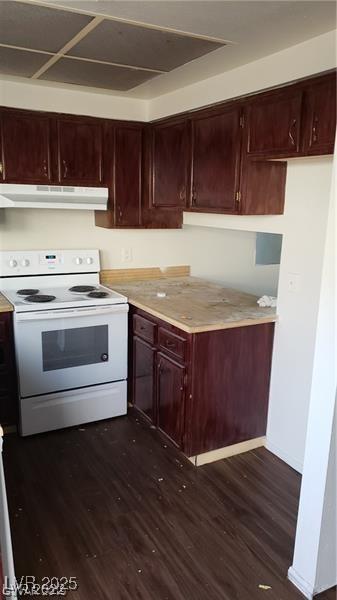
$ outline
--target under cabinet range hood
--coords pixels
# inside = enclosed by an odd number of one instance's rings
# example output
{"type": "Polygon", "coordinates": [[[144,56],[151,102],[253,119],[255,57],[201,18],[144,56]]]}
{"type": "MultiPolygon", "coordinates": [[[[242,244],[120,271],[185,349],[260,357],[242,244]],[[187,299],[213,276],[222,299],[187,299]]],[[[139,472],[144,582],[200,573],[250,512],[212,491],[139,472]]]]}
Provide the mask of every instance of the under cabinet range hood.
{"type": "Polygon", "coordinates": [[[49,185],[0,184],[0,208],[36,208],[59,209],[98,210],[107,210],[108,189],[95,187],[82,187],[49,185]]]}

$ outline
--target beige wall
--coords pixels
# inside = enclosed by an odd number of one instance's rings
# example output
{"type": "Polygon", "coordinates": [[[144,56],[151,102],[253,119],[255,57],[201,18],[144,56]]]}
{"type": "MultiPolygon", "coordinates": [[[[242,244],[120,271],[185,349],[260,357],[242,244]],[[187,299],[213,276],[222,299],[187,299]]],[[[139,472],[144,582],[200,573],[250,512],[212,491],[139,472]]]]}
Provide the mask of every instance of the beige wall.
{"type": "Polygon", "coordinates": [[[0,212],[0,249],[5,250],[15,249],[100,248],[102,268],[120,268],[190,264],[194,275],[225,283],[257,294],[277,292],[278,266],[255,267],[255,234],[251,232],[237,232],[187,226],[180,230],[111,230],[95,227],[93,212],[87,211],[45,210],[31,209],[5,209],[0,212]],[[125,263],[122,258],[122,248],[130,248],[132,252],[132,261],[125,263]]]}
{"type": "Polygon", "coordinates": [[[62,87],[62,85],[49,85],[44,82],[31,83],[21,79],[0,76],[0,105],[17,108],[85,115],[114,119],[122,119],[138,121],[146,121],[148,117],[148,103],[144,100],[129,98],[108,93],[100,93],[96,91],[91,91],[79,86],[62,87]]]}

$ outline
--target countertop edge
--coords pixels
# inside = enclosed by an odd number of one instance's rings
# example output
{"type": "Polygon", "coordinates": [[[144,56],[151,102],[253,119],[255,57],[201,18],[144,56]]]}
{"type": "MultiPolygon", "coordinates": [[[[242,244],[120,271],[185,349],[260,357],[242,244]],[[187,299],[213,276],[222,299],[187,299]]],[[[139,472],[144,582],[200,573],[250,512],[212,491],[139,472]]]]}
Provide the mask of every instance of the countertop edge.
{"type": "Polygon", "coordinates": [[[174,326],[179,329],[191,334],[228,329],[246,326],[257,325],[267,323],[277,322],[278,318],[277,314],[253,319],[244,319],[236,321],[220,322],[217,324],[212,324],[201,326],[189,327],[174,319],[139,302],[131,297],[128,297],[128,303],[137,308],[174,326]]]}
{"type": "Polygon", "coordinates": [[[14,306],[9,302],[5,296],[0,292],[0,313],[14,312],[14,306]]]}

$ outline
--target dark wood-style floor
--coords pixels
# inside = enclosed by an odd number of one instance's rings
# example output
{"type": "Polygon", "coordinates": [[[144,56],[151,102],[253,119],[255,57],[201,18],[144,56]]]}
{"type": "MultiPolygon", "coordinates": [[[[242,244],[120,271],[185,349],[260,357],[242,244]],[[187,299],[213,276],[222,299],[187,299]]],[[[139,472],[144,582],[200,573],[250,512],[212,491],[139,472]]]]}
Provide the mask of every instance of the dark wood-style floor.
{"type": "MultiPolygon", "coordinates": [[[[4,459],[17,575],[77,577],[79,589],[66,595],[72,600],[294,600],[303,598],[286,579],[287,569],[291,563],[300,483],[299,476],[264,448],[196,469],[172,446],[131,412],[128,417],[23,439],[13,435],[6,436],[4,444],[4,459]]],[[[324,600],[335,597],[326,593],[324,600]]]]}

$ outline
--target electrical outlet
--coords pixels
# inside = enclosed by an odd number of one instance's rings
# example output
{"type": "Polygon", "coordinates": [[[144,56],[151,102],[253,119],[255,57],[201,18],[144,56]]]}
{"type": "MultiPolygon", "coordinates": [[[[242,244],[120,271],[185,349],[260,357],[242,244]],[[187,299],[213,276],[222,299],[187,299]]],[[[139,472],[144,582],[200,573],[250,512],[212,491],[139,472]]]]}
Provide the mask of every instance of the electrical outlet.
{"type": "Polygon", "coordinates": [[[289,291],[293,293],[297,293],[299,291],[300,287],[300,274],[298,273],[288,273],[288,280],[287,284],[288,290],[289,291]]]}
{"type": "Polygon", "coordinates": [[[122,262],[126,263],[127,262],[132,262],[132,248],[122,248],[121,253],[122,262]]]}

